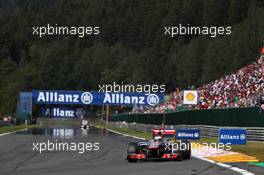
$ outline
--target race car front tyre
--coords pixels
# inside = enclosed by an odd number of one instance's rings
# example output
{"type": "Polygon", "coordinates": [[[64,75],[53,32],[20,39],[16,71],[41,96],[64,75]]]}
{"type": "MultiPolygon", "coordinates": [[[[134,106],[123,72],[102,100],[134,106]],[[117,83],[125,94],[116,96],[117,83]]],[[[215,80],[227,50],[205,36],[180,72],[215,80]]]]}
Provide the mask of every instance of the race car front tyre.
{"type": "Polygon", "coordinates": [[[138,152],[138,148],[137,143],[132,142],[130,143],[129,143],[127,151],[128,154],[133,154],[138,152]]]}
{"type": "MultiPolygon", "coordinates": [[[[138,152],[138,148],[137,143],[131,142],[131,144],[130,142],[128,146],[127,153],[129,155],[130,154],[136,154],[138,152]]],[[[129,158],[129,157],[128,155],[127,157],[128,162],[132,162],[130,163],[135,162],[137,162],[137,159],[135,158],[129,158]]]]}
{"type": "Polygon", "coordinates": [[[127,158],[128,162],[133,163],[137,162],[137,159],[127,158]]]}

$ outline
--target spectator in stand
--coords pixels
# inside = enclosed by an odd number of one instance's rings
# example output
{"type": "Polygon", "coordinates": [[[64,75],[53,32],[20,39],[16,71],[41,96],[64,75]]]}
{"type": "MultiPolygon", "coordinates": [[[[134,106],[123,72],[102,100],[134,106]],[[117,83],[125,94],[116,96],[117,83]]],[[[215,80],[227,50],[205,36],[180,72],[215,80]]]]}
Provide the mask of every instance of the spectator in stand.
{"type": "MultiPolygon", "coordinates": [[[[197,106],[192,106],[192,108],[201,109],[227,108],[250,107],[258,105],[258,97],[260,94],[264,94],[264,47],[261,52],[261,57],[251,64],[243,68],[232,74],[228,75],[208,84],[197,89],[199,97],[197,106]]],[[[168,111],[179,110],[183,103],[183,91],[180,91],[177,87],[176,91],[170,94],[170,100],[162,103],[155,107],[150,107],[139,110],[145,113],[162,113],[168,111]]]]}

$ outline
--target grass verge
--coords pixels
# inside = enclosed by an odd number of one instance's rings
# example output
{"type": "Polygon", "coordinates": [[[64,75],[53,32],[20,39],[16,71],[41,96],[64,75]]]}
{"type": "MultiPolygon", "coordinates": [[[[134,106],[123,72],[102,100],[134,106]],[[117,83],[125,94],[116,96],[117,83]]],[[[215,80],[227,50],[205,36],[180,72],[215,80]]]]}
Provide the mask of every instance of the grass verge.
{"type": "MultiPolygon", "coordinates": [[[[248,141],[246,145],[232,145],[232,147],[231,151],[233,151],[256,157],[258,159],[262,162],[264,161],[264,143],[260,142],[256,142],[248,141]]],[[[108,128],[118,132],[135,136],[142,137],[147,139],[151,139],[152,137],[152,133],[150,132],[146,132],[138,131],[134,129],[128,128],[117,128],[109,126],[107,126],[105,122],[100,120],[90,120],[92,124],[96,127],[101,128],[108,128]]],[[[216,138],[202,138],[198,141],[194,141],[196,142],[201,143],[218,143],[218,139],[216,138]]]]}
{"type": "Polygon", "coordinates": [[[91,119],[93,120],[89,120],[94,127],[101,128],[107,128],[124,134],[127,134],[139,137],[142,137],[147,139],[151,139],[152,137],[152,133],[150,132],[146,132],[138,131],[134,129],[128,128],[118,128],[107,125],[109,126],[107,126],[105,122],[101,120],[97,120],[91,119]]]}
{"type": "Polygon", "coordinates": [[[0,127],[0,134],[11,132],[12,132],[24,129],[29,128],[37,127],[39,125],[11,125],[7,126],[4,126],[0,127]]]}
{"type": "Polygon", "coordinates": [[[48,127],[48,126],[61,125],[65,126],[65,125],[67,126],[68,125],[72,126],[73,125],[79,126],[80,125],[80,121],[79,119],[65,120],[60,120],[56,119],[58,120],[46,119],[44,120],[39,120],[39,123],[41,123],[41,125],[48,127]]]}

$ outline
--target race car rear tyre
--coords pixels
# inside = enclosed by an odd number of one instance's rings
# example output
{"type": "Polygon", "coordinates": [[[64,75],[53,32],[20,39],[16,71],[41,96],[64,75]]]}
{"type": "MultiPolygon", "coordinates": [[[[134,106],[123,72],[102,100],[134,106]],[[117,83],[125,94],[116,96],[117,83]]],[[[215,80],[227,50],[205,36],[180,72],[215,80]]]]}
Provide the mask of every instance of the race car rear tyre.
{"type": "Polygon", "coordinates": [[[186,144],[186,148],[185,146],[186,149],[182,152],[184,152],[183,155],[183,159],[190,159],[191,157],[191,145],[190,141],[182,141],[182,143],[186,144]]]}
{"type": "Polygon", "coordinates": [[[184,160],[184,153],[185,152],[181,151],[179,152],[179,156],[177,160],[181,161],[184,160]]]}
{"type": "Polygon", "coordinates": [[[186,154],[185,159],[190,159],[191,157],[191,145],[190,141],[186,141],[186,142],[188,146],[188,148],[185,152],[186,154]]]}
{"type": "Polygon", "coordinates": [[[191,157],[191,150],[188,150],[186,153],[186,159],[190,159],[191,157]]]}

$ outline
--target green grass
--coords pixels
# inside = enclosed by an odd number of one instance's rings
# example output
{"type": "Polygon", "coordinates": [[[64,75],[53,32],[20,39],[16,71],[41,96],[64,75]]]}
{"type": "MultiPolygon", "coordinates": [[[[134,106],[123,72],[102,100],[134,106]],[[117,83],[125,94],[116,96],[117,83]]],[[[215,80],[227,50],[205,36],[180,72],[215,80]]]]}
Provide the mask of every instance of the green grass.
{"type": "Polygon", "coordinates": [[[134,129],[126,128],[117,128],[109,126],[109,125],[107,126],[105,122],[101,120],[96,120],[90,119],[92,120],[88,120],[92,123],[92,125],[98,128],[107,128],[115,131],[120,132],[124,134],[129,134],[134,136],[141,137],[148,139],[151,139],[152,137],[152,133],[150,132],[146,132],[138,131],[134,129]]]}
{"type": "Polygon", "coordinates": [[[49,125],[80,125],[80,120],[45,120],[41,121],[44,126],[49,125]]]}
{"type": "Polygon", "coordinates": [[[37,125],[8,125],[10,126],[6,126],[0,127],[0,134],[6,133],[8,132],[12,132],[24,129],[29,128],[37,127],[37,125]]]}
{"type": "Polygon", "coordinates": [[[232,146],[232,150],[233,150],[237,152],[246,153],[244,154],[250,155],[256,157],[261,161],[263,162],[264,160],[264,143],[256,142],[248,142],[247,145],[236,145],[232,146]]]}
{"type": "MultiPolygon", "coordinates": [[[[233,151],[246,154],[247,155],[253,156],[260,160],[260,161],[264,161],[264,143],[262,142],[256,142],[248,141],[246,145],[232,145],[232,147],[231,151],[233,151]]],[[[105,122],[100,120],[90,120],[92,124],[96,127],[103,128],[108,128],[121,133],[128,134],[135,136],[142,137],[147,139],[151,139],[152,137],[152,133],[150,132],[144,132],[138,131],[134,129],[120,128],[116,128],[109,126],[107,126],[105,122]]],[[[194,142],[201,143],[218,143],[218,139],[216,138],[202,138],[198,141],[194,141],[194,142]]]]}
{"type": "Polygon", "coordinates": [[[260,162],[254,163],[256,162],[251,162],[253,163],[249,163],[251,164],[259,166],[264,167],[264,162],[260,162]]]}
{"type": "Polygon", "coordinates": [[[147,139],[151,139],[152,137],[152,133],[148,132],[136,131],[138,130],[123,128],[118,128],[108,127],[108,128],[118,132],[131,135],[139,137],[142,137],[147,139]]]}

